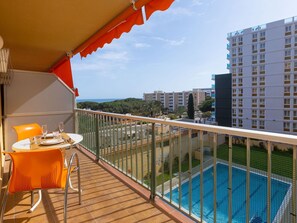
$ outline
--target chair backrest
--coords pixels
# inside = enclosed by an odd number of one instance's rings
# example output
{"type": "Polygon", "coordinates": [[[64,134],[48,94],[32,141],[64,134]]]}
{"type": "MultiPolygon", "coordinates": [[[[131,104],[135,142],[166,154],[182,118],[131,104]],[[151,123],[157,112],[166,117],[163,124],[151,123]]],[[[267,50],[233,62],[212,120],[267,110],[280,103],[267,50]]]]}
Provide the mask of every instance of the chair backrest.
{"type": "Polygon", "coordinates": [[[17,152],[7,153],[11,156],[13,164],[13,168],[8,190],[10,194],[11,193],[22,191],[30,191],[36,189],[63,188],[65,183],[63,154],[60,149],[53,149],[49,150],[38,150],[23,152],[17,152]]]}
{"type": "Polygon", "coordinates": [[[15,130],[17,134],[18,139],[17,140],[19,141],[24,139],[27,138],[42,134],[42,131],[40,125],[36,123],[32,123],[30,124],[26,124],[12,127],[15,129],[15,130]]]}

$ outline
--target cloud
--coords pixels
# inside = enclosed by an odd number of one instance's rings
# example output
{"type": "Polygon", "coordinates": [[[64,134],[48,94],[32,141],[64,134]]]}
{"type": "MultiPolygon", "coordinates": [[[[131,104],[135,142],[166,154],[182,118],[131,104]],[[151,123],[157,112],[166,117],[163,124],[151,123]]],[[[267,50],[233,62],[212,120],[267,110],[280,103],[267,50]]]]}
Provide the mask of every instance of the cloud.
{"type": "Polygon", "coordinates": [[[153,37],[153,39],[161,41],[167,43],[168,45],[175,46],[179,46],[183,44],[185,42],[185,38],[183,38],[180,40],[173,40],[160,37],[153,37]]]}
{"type": "Polygon", "coordinates": [[[174,15],[181,15],[190,16],[194,14],[190,9],[182,7],[174,7],[176,8],[173,8],[169,11],[167,12],[174,15]]]}
{"type": "Polygon", "coordinates": [[[110,51],[105,53],[99,54],[97,54],[96,57],[97,59],[110,60],[124,61],[128,61],[129,59],[127,55],[129,54],[126,51],[122,52],[110,51]]]}
{"type": "Polygon", "coordinates": [[[192,6],[198,6],[203,5],[203,0],[192,0],[192,6]]]}
{"type": "Polygon", "coordinates": [[[147,48],[152,46],[146,43],[135,43],[134,46],[136,48],[147,48]]]}

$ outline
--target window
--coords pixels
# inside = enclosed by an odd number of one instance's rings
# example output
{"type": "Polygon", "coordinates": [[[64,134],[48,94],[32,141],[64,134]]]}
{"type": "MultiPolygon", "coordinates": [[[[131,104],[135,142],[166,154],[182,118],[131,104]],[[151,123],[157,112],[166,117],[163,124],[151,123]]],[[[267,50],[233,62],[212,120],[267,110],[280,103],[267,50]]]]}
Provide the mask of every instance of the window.
{"type": "Polygon", "coordinates": [[[242,47],[238,47],[238,55],[242,55],[242,47]]]}
{"type": "Polygon", "coordinates": [[[238,105],[241,107],[243,104],[243,100],[242,99],[238,99],[238,105]]]}
{"type": "Polygon", "coordinates": [[[232,45],[236,45],[236,38],[234,36],[232,39],[232,45]]]}
{"type": "Polygon", "coordinates": [[[242,86],[243,80],[242,78],[239,78],[238,81],[239,86],[242,86]]]}
{"type": "Polygon", "coordinates": [[[239,38],[238,36],[238,40],[239,44],[241,42],[243,42],[243,37],[241,35],[239,38]]]}
{"type": "Polygon", "coordinates": [[[252,95],[255,96],[257,95],[257,88],[252,88],[252,95]]]}
{"type": "Polygon", "coordinates": [[[232,119],[232,122],[233,126],[236,126],[237,122],[237,119],[232,119]]]}
{"type": "Polygon", "coordinates": [[[286,47],[290,47],[291,45],[291,37],[287,38],[285,40],[285,45],[286,47]]]}
{"type": "Polygon", "coordinates": [[[287,72],[291,70],[291,62],[285,62],[285,66],[284,64],[285,68],[286,73],[287,72]]]}
{"type": "Polygon", "coordinates": [[[259,80],[260,84],[261,85],[265,85],[265,76],[262,76],[259,78],[260,82],[259,80]]]}
{"type": "Polygon", "coordinates": [[[293,27],[290,26],[286,26],[285,29],[286,34],[287,32],[291,32],[291,28],[293,27]]]}
{"type": "Polygon", "coordinates": [[[265,99],[264,98],[260,98],[259,101],[260,108],[261,107],[265,107],[265,99]]]}
{"type": "Polygon", "coordinates": [[[238,68],[238,74],[241,76],[243,72],[243,69],[242,68],[238,68]]]}
{"type": "Polygon", "coordinates": [[[252,72],[253,74],[257,74],[258,67],[256,66],[252,66],[252,72]]]}
{"type": "Polygon", "coordinates": [[[266,62],[265,61],[265,54],[260,54],[260,63],[266,62]]]}
{"type": "Polygon", "coordinates": [[[265,43],[261,43],[260,46],[260,51],[265,51],[265,43]]]}
{"type": "Polygon", "coordinates": [[[259,112],[260,118],[265,118],[265,110],[261,109],[259,112]]]}
{"type": "Polygon", "coordinates": [[[240,57],[238,59],[238,65],[242,65],[243,61],[243,59],[244,58],[240,57]]]}
{"type": "Polygon", "coordinates": [[[260,38],[265,38],[265,31],[261,31],[263,32],[260,32],[260,38]]]}
{"type": "Polygon", "coordinates": [[[257,52],[257,44],[253,44],[252,47],[252,51],[253,53],[257,52]]]}
{"type": "Polygon", "coordinates": [[[233,106],[236,106],[236,99],[232,99],[232,102],[233,106]]]}
{"type": "Polygon", "coordinates": [[[291,50],[285,50],[285,57],[291,57],[291,50]]]}
{"type": "Polygon", "coordinates": [[[296,120],[297,120],[297,111],[294,111],[293,114],[293,119],[296,120]]]}
{"type": "Polygon", "coordinates": [[[253,39],[257,39],[257,33],[253,33],[252,37],[253,39]]]}
{"type": "Polygon", "coordinates": [[[296,104],[297,106],[297,99],[295,98],[293,102],[295,107],[296,104]]]}
{"type": "Polygon", "coordinates": [[[243,89],[241,88],[242,89],[238,89],[238,93],[240,97],[241,96],[243,95],[243,89]]]}
{"type": "Polygon", "coordinates": [[[284,101],[284,107],[289,108],[290,106],[290,99],[289,98],[285,98],[284,101]]]}
{"type": "Polygon", "coordinates": [[[297,132],[297,123],[293,123],[293,132],[297,132]]]}
{"type": "Polygon", "coordinates": [[[233,116],[236,116],[236,109],[232,109],[232,112],[233,116]]]}
{"type": "Polygon", "coordinates": [[[232,64],[236,64],[236,58],[232,58],[232,64]]]}
{"type": "Polygon", "coordinates": [[[242,116],[243,112],[243,109],[238,109],[238,112],[239,116],[242,116]]]}
{"type": "Polygon", "coordinates": [[[238,119],[238,126],[241,127],[242,127],[242,123],[243,123],[242,119],[238,119]]]}
{"type": "Polygon", "coordinates": [[[260,74],[264,74],[265,72],[265,65],[260,65],[260,74]]]}
{"type": "Polygon", "coordinates": [[[257,128],[257,120],[252,120],[252,128],[257,128]]]}
{"type": "Polygon", "coordinates": [[[257,85],[257,77],[252,77],[252,85],[257,85]]]}
{"type": "Polygon", "coordinates": [[[261,96],[265,96],[265,88],[259,88],[259,95],[261,96]]]}
{"type": "Polygon", "coordinates": [[[290,95],[290,86],[285,86],[284,89],[284,94],[286,95],[290,95]]]}
{"type": "Polygon", "coordinates": [[[297,71],[297,61],[295,61],[294,64],[294,71],[297,71]]]}
{"type": "Polygon", "coordinates": [[[290,116],[290,111],[289,110],[285,110],[284,112],[284,116],[285,120],[287,117],[289,120],[290,116]]]}
{"type": "Polygon", "coordinates": [[[297,93],[297,86],[294,86],[294,94],[296,97],[297,93]]]}
{"type": "Polygon", "coordinates": [[[260,129],[264,129],[265,127],[265,122],[262,120],[260,120],[259,123],[259,127],[260,129]]]}
{"type": "Polygon", "coordinates": [[[233,96],[234,95],[236,95],[236,89],[232,89],[233,96]]]}
{"type": "Polygon", "coordinates": [[[295,49],[294,52],[294,58],[297,58],[297,49],[295,49]]]}
{"type": "Polygon", "coordinates": [[[253,55],[252,58],[252,63],[257,63],[257,55],[253,55]]]}
{"type": "Polygon", "coordinates": [[[232,68],[232,75],[235,76],[236,76],[236,68],[232,68]]]}
{"type": "Polygon", "coordinates": [[[290,122],[284,122],[284,131],[289,131],[290,129],[290,122]]]}
{"type": "Polygon", "coordinates": [[[257,99],[252,99],[252,103],[253,105],[257,105],[257,99]]]}
{"type": "Polygon", "coordinates": [[[285,73],[284,78],[285,83],[289,84],[290,82],[290,74],[286,74],[285,73]]]}
{"type": "Polygon", "coordinates": [[[233,56],[236,55],[236,48],[233,48],[232,50],[232,54],[233,56]]]}
{"type": "Polygon", "coordinates": [[[297,83],[297,74],[294,74],[294,82],[297,83]]]}
{"type": "Polygon", "coordinates": [[[257,110],[256,109],[252,109],[252,117],[255,118],[257,117],[257,110]]]}

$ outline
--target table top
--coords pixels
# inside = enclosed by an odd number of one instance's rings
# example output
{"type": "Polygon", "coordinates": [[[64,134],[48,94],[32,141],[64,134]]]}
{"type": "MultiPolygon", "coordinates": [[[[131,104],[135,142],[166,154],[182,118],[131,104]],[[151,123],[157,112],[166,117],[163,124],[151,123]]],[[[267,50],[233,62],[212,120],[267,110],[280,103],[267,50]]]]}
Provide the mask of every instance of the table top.
{"type": "MultiPolygon", "coordinates": [[[[68,143],[63,143],[52,145],[43,145],[38,148],[42,149],[63,148],[69,148],[74,145],[79,143],[83,140],[83,136],[79,134],[69,133],[66,134],[73,140],[73,142],[72,144],[68,143]]],[[[27,139],[21,140],[17,142],[12,145],[12,150],[17,151],[23,151],[30,150],[30,140],[28,137],[27,139]]]]}

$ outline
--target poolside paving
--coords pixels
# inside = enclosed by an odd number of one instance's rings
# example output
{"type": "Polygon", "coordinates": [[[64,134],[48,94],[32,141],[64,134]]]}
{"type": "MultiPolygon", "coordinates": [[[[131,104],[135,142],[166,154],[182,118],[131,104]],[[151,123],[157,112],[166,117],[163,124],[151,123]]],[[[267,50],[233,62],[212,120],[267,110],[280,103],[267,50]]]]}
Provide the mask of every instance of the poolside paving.
{"type": "MultiPolygon", "coordinates": [[[[78,205],[77,193],[69,193],[68,212],[68,222],[144,222],[183,222],[188,220],[179,220],[175,216],[176,211],[167,206],[161,201],[157,199],[156,203],[151,203],[148,197],[149,193],[140,186],[132,183],[127,184],[128,179],[122,180],[123,177],[118,173],[115,174],[107,168],[97,163],[78,149],[71,149],[78,153],[80,158],[82,187],[83,191],[82,198],[82,204],[78,205]]],[[[4,218],[4,223],[35,222],[50,223],[63,222],[63,191],[59,190],[48,190],[42,192],[43,198],[40,204],[32,214],[27,212],[30,207],[30,193],[17,193],[8,197],[8,201],[4,218]]],[[[76,177],[73,177],[73,182],[76,186],[76,177]]],[[[34,198],[37,199],[37,194],[34,198]]]]}

